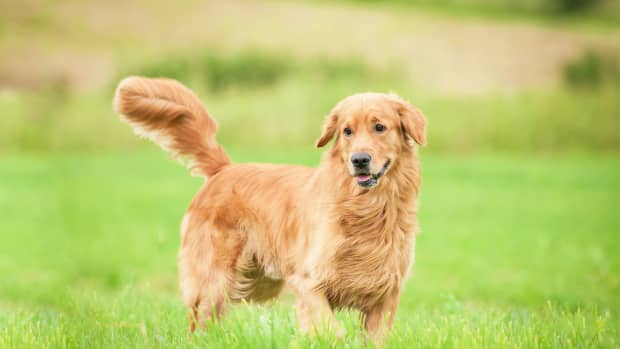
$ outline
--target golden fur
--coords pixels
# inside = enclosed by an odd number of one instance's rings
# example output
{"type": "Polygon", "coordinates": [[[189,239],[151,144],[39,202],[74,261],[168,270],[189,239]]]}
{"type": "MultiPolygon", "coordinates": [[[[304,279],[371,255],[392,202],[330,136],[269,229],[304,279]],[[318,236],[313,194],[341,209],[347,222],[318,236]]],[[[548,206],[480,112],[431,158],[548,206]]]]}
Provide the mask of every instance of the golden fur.
{"type": "Polygon", "coordinates": [[[328,116],[316,145],[322,147],[335,137],[333,147],[326,152],[319,168],[266,164],[232,164],[223,149],[215,141],[216,125],[194,93],[174,80],[130,77],[120,83],[115,96],[115,108],[134,129],[179,157],[189,159],[193,170],[208,179],[190,204],[181,226],[181,245],[178,259],[182,298],[190,310],[190,329],[203,325],[214,315],[219,317],[231,301],[246,300],[262,301],[277,296],[286,284],[296,294],[298,315],[302,330],[309,331],[325,326],[342,334],[333,314],[334,309],[346,307],[360,310],[367,330],[378,339],[391,325],[405,277],[413,260],[415,238],[417,230],[417,200],[421,179],[416,143],[425,144],[425,119],[419,111],[395,95],[368,93],[353,95],[340,102],[328,116]],[[387,170],[374,187],[364,188],[357,183],[349,160],[352,154],[361,151],[371,154],[370,171],[377,174],[385,163],[387,170]],[[385,132],[373,132],[379,122],[388,128],[385,132]],[[344,126],[353,129],[352,136],[343,136],[344,126]]]}

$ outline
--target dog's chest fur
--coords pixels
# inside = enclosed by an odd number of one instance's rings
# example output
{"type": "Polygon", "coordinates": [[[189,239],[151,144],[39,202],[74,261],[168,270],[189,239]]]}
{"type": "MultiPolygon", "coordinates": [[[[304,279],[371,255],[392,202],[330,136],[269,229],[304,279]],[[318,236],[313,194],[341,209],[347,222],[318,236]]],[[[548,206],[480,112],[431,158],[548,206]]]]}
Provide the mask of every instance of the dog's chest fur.
{"type": "Polygon", "coordinates": [[[380,196],[366,195],[341,200],[336,206],[340,208],[334,221],[344,238],[338,246],[331,260],[332,269],[329,279],[322,285],[333,308],[348,308],[367,309],[380,302],[392,292],[399,290],[413,258],[413,251],[415,236],[416,218],[415,207],[411,206],[408,198],[404,198],[396,191],[389,191],[380,196]]]}

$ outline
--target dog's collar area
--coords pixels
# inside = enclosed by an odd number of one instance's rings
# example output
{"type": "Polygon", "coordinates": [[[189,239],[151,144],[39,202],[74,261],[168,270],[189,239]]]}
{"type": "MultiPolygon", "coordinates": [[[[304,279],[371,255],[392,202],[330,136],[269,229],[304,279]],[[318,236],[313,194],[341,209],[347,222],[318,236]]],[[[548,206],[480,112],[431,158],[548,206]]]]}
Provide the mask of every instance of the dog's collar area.
{"type": "Polygon", "coordinates": [[[364,188],[369,188],[374,186],[378,183],[379,179],[383,176],[389,167],[391,160],[388,159],[379,172],[375,174],[369,176],[369,178],[365,180],[360,182],[359,180],[357,183],[358,185],[364,188]]]}

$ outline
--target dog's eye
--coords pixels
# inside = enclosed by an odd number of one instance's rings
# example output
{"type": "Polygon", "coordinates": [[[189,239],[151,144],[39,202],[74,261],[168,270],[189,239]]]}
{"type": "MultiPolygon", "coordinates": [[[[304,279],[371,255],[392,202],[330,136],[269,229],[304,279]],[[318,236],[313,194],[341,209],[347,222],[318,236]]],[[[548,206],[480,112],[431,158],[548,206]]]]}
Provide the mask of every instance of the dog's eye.
{"type": "Polygon", "coordinates": [[[350,128],[346,127],[347,128],[344,128],[343,132],[345,135],[346,136],[351,136],[352,134],[352,130],[350,128]]]}
{"type": "Polygon", "coordinates": [[[383,124],[378,123],[376,124],[375,125],[375,131],[379,133],[385,132],[386,128],[383,124]]]}

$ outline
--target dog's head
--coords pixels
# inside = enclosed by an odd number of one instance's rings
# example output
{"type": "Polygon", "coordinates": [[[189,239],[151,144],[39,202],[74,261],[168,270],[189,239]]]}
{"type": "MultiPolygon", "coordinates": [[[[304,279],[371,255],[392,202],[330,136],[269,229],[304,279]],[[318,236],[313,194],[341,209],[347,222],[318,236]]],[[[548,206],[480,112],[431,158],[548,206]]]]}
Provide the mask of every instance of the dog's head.
{"type": "Polygon", "coordinates": [[[325,145],[335,136],[334,146],[331,151],[334,156],[342,160],[351,175],[359,186],[366,188],[374,187],[398,160],[405,147],[409,148],[414,146],[412,140],[421,145],[427,143],[425,134],[426,122],[423,114],[411,105],[395,95],[375,93],[364,93],[349,96],[336,105],[325,121],[322,134],[316,143],[317,148],[325,145]]]}

